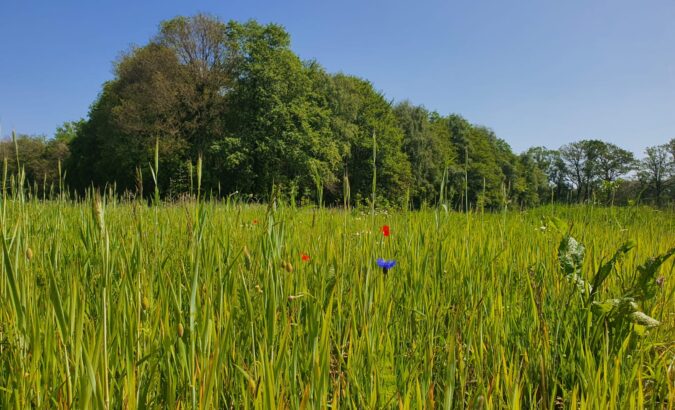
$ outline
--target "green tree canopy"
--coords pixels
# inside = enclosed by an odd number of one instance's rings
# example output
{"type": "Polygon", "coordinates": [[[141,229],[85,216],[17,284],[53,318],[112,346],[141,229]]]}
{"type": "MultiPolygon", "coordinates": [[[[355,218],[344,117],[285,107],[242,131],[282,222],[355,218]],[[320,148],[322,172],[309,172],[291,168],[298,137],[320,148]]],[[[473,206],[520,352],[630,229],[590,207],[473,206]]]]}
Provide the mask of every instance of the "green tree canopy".
{"type": "MultiPolygon", "coordinates": [[[[564,145],[558,151],[536,146],[519,155],[489,128],[473,124],[456,114],[442,115],[406,101],[394,105],[367,80],[341,73],[329,74],[315,61],[302,61],[291,49],[290,35],[282,26],[255,22],[224,22],[213,16],[202,14],[189,17],[178,17],[162,22],[157,32],[147,44],[129,49],[114,65],[114,78],[105,83],[86,120],[67,123],[57,129],[55,141],[69,145],[70,155],[67,164],[69,186],[77,190],[115,185],[119,193],[127,190],[150,193],[154,188],[150,173],[156,142],[159,149],[158,187],[165,196],[181,195],[194,185],[194,163],[202,159],[202,189],[221,196],[236,192],[265,199],[275,185],[276,191],[341,204],[348,180],[352,202],[370,199],[375,180],[379,204],[402,204],[408,195],[415,207],[441,200],[459,209],[493,209],[509,206],[530,206],[550,201],[582,201],[613,198],[622,178],[636,169],[633,154],[611,143],[587,139],[564,145]]],[[[640,181],[660,203],[673,176],[655,172],[654,159],[673,151],[674,142],[647,152],[647,159],[641,162],[640,181]]]]}

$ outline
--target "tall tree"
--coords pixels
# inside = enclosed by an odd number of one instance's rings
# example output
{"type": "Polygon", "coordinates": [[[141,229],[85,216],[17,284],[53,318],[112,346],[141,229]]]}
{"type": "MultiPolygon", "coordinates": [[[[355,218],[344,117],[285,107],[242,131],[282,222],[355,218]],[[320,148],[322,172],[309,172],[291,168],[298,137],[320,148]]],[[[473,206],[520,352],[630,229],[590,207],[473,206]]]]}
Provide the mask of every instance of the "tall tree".
{"type": "Polygon", "coordinates": [[[116,182],[120,190],[133,189],[136,184],[136,168],[147,168],[152,158],[156,139],[160,140],[162,175],[161,185],[165,188],[169,185],[169,176],[175,174],[181,163],[188,145],[183,128],[185,124],[182,107],[182,99],[190,94],[191,88],[184,71],[174,53],[165,47],[154,44],[132,50],[116,64],[116,78],[106,84],[98,100],[91,109],[89,121],[81,127],[76,138],[71,143],[73,154],[70,162],[71,180],[76,186],[85,187],[93,182],[96,186],[103,186],[107,183],[116,182]]]}
{"type": "Polygon", "coordinates": [[[561,157],[564,161],[566,167],[569,171],[567,175],[569,182],[573,184],[576,190],[577,201],[581,201],[582,197],[581,198],[585,182],[584,166],[585,162],[585,154],[583,144],[580,142],[574,142],[561,147],[560,152],[561,157]]]}
{"type": "Polygon", "coordinates": [[[228,36],[228,26],[213,16],[201,14],[190,17],[178,17],[161,23],[159,33],[152,42],[172,51],[178,61],[184,76],[181,80],[187,84],[180,102],[180,111],[182,112],[183,132],[190,145],[190,156],[195,157],[206,154],[212,143],[221,136],[224,128],[223,115],[226,111],[227,105],[226,93],[233,87],[235,73],[233,73],[234,63],[232,56],[232,39],[228,36]]]}
{"type": "Polygon", "coordinates": [[[245,166],[251,177],[252,189],[262,193],[268,192],[273,183],[304,190],[317,184],[333,184],[337,181],[336,171],[341,158],[337,144],[331,135],[328,104],[322,95],[317,94],[317,82],[330,80],[316,64],[305,64],[290,50],[290,37],[282,27],[273,24],[264,26],[254,22],[243,24],[232,22],[228,25],[228,33],[235,62],[234,71],[238,79],[229,96],[230,103],[238,109],[231,111],[229,117],[232,134],[240,138],[237,142],[249,154],[245,166]]]}
{"type": "Polygon", "coordinates": [[[373,139],[376,143],[376,177],[378,195],[394,203],[400,203],[411,185],[411,174],[410,163],[403,149],[404,135],[398,125],[391,103],[384,98],[381,93],[375,91],[371,83],[356,77],[339,74],[332,77],[331,88],[328,99],[331,111],[332,134],[343,152],[340,173],[349,177],[352,198],[369,198],[372,192],[373,166],[373,139]]]}
{"type": "Polygon", "coordinates": [[[520,155],[520,161],[526,174],[528,190],[531,191],[530,196],[532,198],[528,203],[537,203],[544,202],[550,199],[552,186],[557,186],[555,175],[550,175],[555,171],[553,163],[552,151],[544,147],[532,147],[520,155]],[[536,192],[536,197],[533,196],[536,192]]]}
{"type": "Polygon", "coordinates": [[[672,175],[674,167],[674,159],[670,152],[668,144],[664,144],[646,148],[646,157],[640,162],[640,177],[653,192],[655,202],[659,207],[662,203],[662,199],[668,178],[672,175]]]}
{"type": "Polygon", "coordinates": [[[452,192],[456,194],[456,205],[466,208],[467,204],[480,207],[496,208],[505,205],[510,198],[525,200],[525,190],[518,159],[506,142],[496,137],[493,131],[485,127],[475,126],[471,124],[459,115],[453,114],[438,121],[441,126],[447,129],[456,160],[456,166],[452,167],[451,178],[452,192]]]}
{"type": "Polygon", "coordinates": [[[60,165],[69,155],[68,145],[63,141],[55,139],[48,139],[44,136],[35,136],[20,134],[13,140],[0,141],[0,161],[7,160],[8,172],[17,175],[21,169],[25,172],[25,182],[31,186],[37,186],[39,192],[43,194],[43,189],[50,189],[51,184],[58,185],[60,165]]]}
{"type": "Polygon", "coordinates": [[[623,182],[620,178],[635,168],[635,159],[632,153],[619,147],[615,144],[603,142],[599,150],[597,158],[597,177],[599,181],[600,189],[606,203],[614,203],[615,193],[619,186],[623,182]]]}
{"type": "Polygon", "coordinates": [[[635,157],[632,153],[611,143],[604,143],[600,147],[597,158],[597,165],[598,173],[602,181],[609,183],[626,174],[634,168],[635,157]]]}
{"type": "Polygon", "coordinates": [[[438,199],[439,191],[445,174],[448,168],[454,160],[454,154],[448,138],[442,133],[438,133],[438,127],[434,127],[430,119],[430,114],[424,107],[412,105],[410,102],[406,101],[395,105],[394,110],[399,126],[403,131],[404,137],[403,149],[410,161],[412,174],[412,194],[415,205],[419,206],[422,202],[433,203],[438,199]]]}
{"type": "Polygon", "coordinates": [[[568,179],[575,186],[577,197],[577,201],[590,200],[598,182],[601,171],[599,165],[599,159],[606,146],[604,142],[597,140],[583,140],[571,143],[561,147],[560,154],[564,161],[569,172],[568,179]]]}

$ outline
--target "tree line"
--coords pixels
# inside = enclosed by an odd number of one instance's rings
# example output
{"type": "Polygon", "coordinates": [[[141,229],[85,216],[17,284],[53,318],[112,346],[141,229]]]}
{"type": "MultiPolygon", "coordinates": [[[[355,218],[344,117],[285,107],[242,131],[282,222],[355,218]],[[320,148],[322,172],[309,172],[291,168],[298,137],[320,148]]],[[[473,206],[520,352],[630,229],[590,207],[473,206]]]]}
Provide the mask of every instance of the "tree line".
{"type": "Polygon", "coordinates": [[[302,61],[291,49],[289,35],[281,25],[220,20],[210,15],[200,14],[189,17],[178,17],[161,23],[157,34],[147,44],[129,50],[115,62],[113,79],[105,83],[86,120],[65,123],[52,139],[24,136],[0,143],[0,151],[9,169],[17,168],[17,159],[26,171],[26,178],[37,185],[65,175],[68,188],[79,193],[90,187],[113,187],[119,193],[148,194],[157,186],[166,198],[180,197],[193,189],[196,163],[201,162],[201,190],[216,197],[236,193],[266,200],[273,186],[279,195],[333,204],[368,202],[375,190],[379,204],[422,206],[442,202],[457,208],[500,208],[506,205],[527,207],[544,203],[597,201],[619,204],[638,199],[660,205],[675,200],[675,140],[647,149],[645,159],[637,160],[632,153],[613,144],[597,140],[581,140],[553,150],[538,146],[518,155],[488,127],[476,125],[455,114],[445,116],[406,101],[393,104],[364,79],[342,73],[330,74],[317,61],[302,61]],[[151,168],[157,150],[158,170],[151,168]]]}

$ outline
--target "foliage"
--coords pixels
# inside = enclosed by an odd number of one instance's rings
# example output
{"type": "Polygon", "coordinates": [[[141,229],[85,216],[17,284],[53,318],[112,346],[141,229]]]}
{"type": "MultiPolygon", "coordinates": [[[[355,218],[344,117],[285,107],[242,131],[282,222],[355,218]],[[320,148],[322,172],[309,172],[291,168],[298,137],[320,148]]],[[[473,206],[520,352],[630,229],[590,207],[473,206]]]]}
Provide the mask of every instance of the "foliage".
{"type": "Polygon", "coordinates": [[[585,254],[585,248],[567,233],[561,241],[558,253],[561,269],[566,278],[576,286],[583,300],[576,318],[579,324],[586,322],[586,312],[590,309],[593,313],[594,323],[590,330],[584,328],[580,329],[595,353],[599,355],[604,347],[608,347],[611,353],[630,354],[636,343],[630,336],[644,336],[646,329],[659,326],[660,322],[641,311],[637,302],[647,303],[658,294],[657,274],[659,267],[675,253],[675,247],[656,257],[649,259],[637,268],[637,273],[630,282],[625,284],[620,296],[599,301],[594,299],[601,293],[601,287],[607,280],[625,254],[635,247],[635,243],[631,241],[622,244],[610,259],[603,263],[589,282],[582,278],[582,271],[585,254]],[[606,335],[599,334],[596,329],[606,329],[606,335]],[[627,338],[631,338],[630,344],[626,345],[627,338]]]}
{"type": "Polygon", "coordinates": [[[416,106],[407,101],[394,106],[394,113],[397,119],[398,125],[402,130],[404,135],[403,148],[411,164],[412,180],[412,198],[416,206],[420,206],[424,202],[432,204],[438,200],[441,186],[445,183],[444,177],[449,169],[456,161],[456,156],[447,134],[439,125],[440,117],[437,113],[429,113],[424,107],[416,106]]]}
{"type": "Polygon", "coordinates": [[[54,135],[54,139],[58,141],[63,142],[67,144],[74,140],[83,125],[84,125],[85,121],[84,119],[81,119],[77,121],[67,121],[57,128],[54,135]]]}
{"type": "Polygon", "coordinates": [[[11,140],[0,142],[0,160],[4,161],[6,165],[5,176],[12,175],[18,178],[21,174],[26,184],[36,187],[36,194],[43,196],[58,191],[61,178],[61,165],[69,156],[69,147],[62,139],[48,139],[42,136],[15,135],[11,140]]]}
{"type": "Polygon", "coordinates": [[[332,115],[331,125],[333,134],[342,146],[343,154],[341,166],[338,172],[348,177],[352,196],[369,197],[372,191],[373,161],[373,143],[377,152],[375,165],[377,170],[377,190],[390,200],[400,201],[410,186],[411,178],[410,163],[403,150],[404,134],[398,126],[391,104],[366,81],[352,76],[339,74],[332,77],[328,100],[332,115]]]}
{"type": "MultiPolygon", "coordinates": [[[[336,171],[341,158],[336,141],[331,137],[328,108],[324,96],[317,92],[318,82],[326,81],[326,74],[316,65],[305,65],[290,49],[290,40],[288,35],[280,26],[274,25],[263,26],[251,21],[243,25],[233,22],[228,25],[229,37],[233,43],[231,48],[236,60],[237,81],[230,95],[230,104],[240,108],[230,112],[229,121],[232,126],[232,135],[239,136],[235,146],[242,147],[245,153],[246,171],[250,176],[249,185],[241,188],[245,190],[263,194],[275,183],[289,188],[295,186],[302,191],[311,187],[314,182],[312,176],[316,175],[324,185],[336,183],[338,177],[336,171]]],[[[247,179],[234,177],[243,183],[247,179]]]]}
{"type": "Polygon", "coordinates": [[[675,179],[675,157],[673,151],[673,141],[671,140],[670,144],[665,144],[646,148],[646,157],[641,161],[639,171],[639,176],[646,186],[649,193],[653,195],[654,201],[657,205],[661,205],[665,195],[669,190],[671,199],[675,198],[675,188],[673,183],[675,179]]]}
{"type": "MultiPolygon", "coordinates": [[[[165,198],[175,199],[194,194],[194,168],[197,161],[203,162],[202,191],[217,198],[240,193],[257,200],[269,200],[273,190],[283,197],[295,198],[298,203],[319,202],[331,205],[358,205],[373,200],[373,180],[380,205],[421,207],[438,203],[455,208],[488,210],[529,207],[552,202],[597,202],[613,205],[638,200],[664,206],[674,200],[673,143],[647,149],[647,157],[637,163],[631,153],[611,143],[593,139],[580,140],[553,150],[536,146],[517,156],[491,129],[471,123],[457,114],[443,115],[405,101],[395,104],[366,80],[346,74],[329,74],[315,61],[303,61],[291,49],[290,35],[282,26],[255,22],[224,22],[209,14],[165,20],[148,44],[129,49],[114,65],[114,78],[103,87],[86,120],[65,123],[56,130],[55,139],[69,147],[66,163],[67,185],[81,196],[88,187],[112,187],[118,194],[147,195],[156,187],[149,177],[156,140],[160,144],[158,188],[165,198]]],[[[33,149],[24,143],[22,150],[33,149]]]]}

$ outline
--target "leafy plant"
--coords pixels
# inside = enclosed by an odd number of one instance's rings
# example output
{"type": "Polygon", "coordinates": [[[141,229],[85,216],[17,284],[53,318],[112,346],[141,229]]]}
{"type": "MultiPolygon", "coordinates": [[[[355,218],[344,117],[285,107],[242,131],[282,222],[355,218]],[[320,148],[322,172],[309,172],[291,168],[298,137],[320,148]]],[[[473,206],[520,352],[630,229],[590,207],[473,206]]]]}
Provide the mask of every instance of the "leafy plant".
{"type": "Polygon", "coordinates": [[[635,243],[631,241],[622,244],[610,259],[600,265],[590,282],[583,279],[582,271],[585,255],[585,247],[569,234],[565,234],[560,243],[558,250],[558,257],[561,270],[567,280],[575,285],[583,299],[585,308],[590,308],[594,316],[595,325],[607,329],[610,336],[614,338],[614,347],[621,343],[631,328],[638,334],[643,335],[646,328],[651,328],[660,325],[659,321],[640,310],[637,301],[645,302],[654,297],[657,291],[656,275],[659,267],[671,256],[675,253],[675,246],[661,255],[648,260],[637,268],[638,274],[622,295],[600,301],[595,300],[600,293],[602,286],[609,277],[622,257],[635,247],[635,243]]]}

